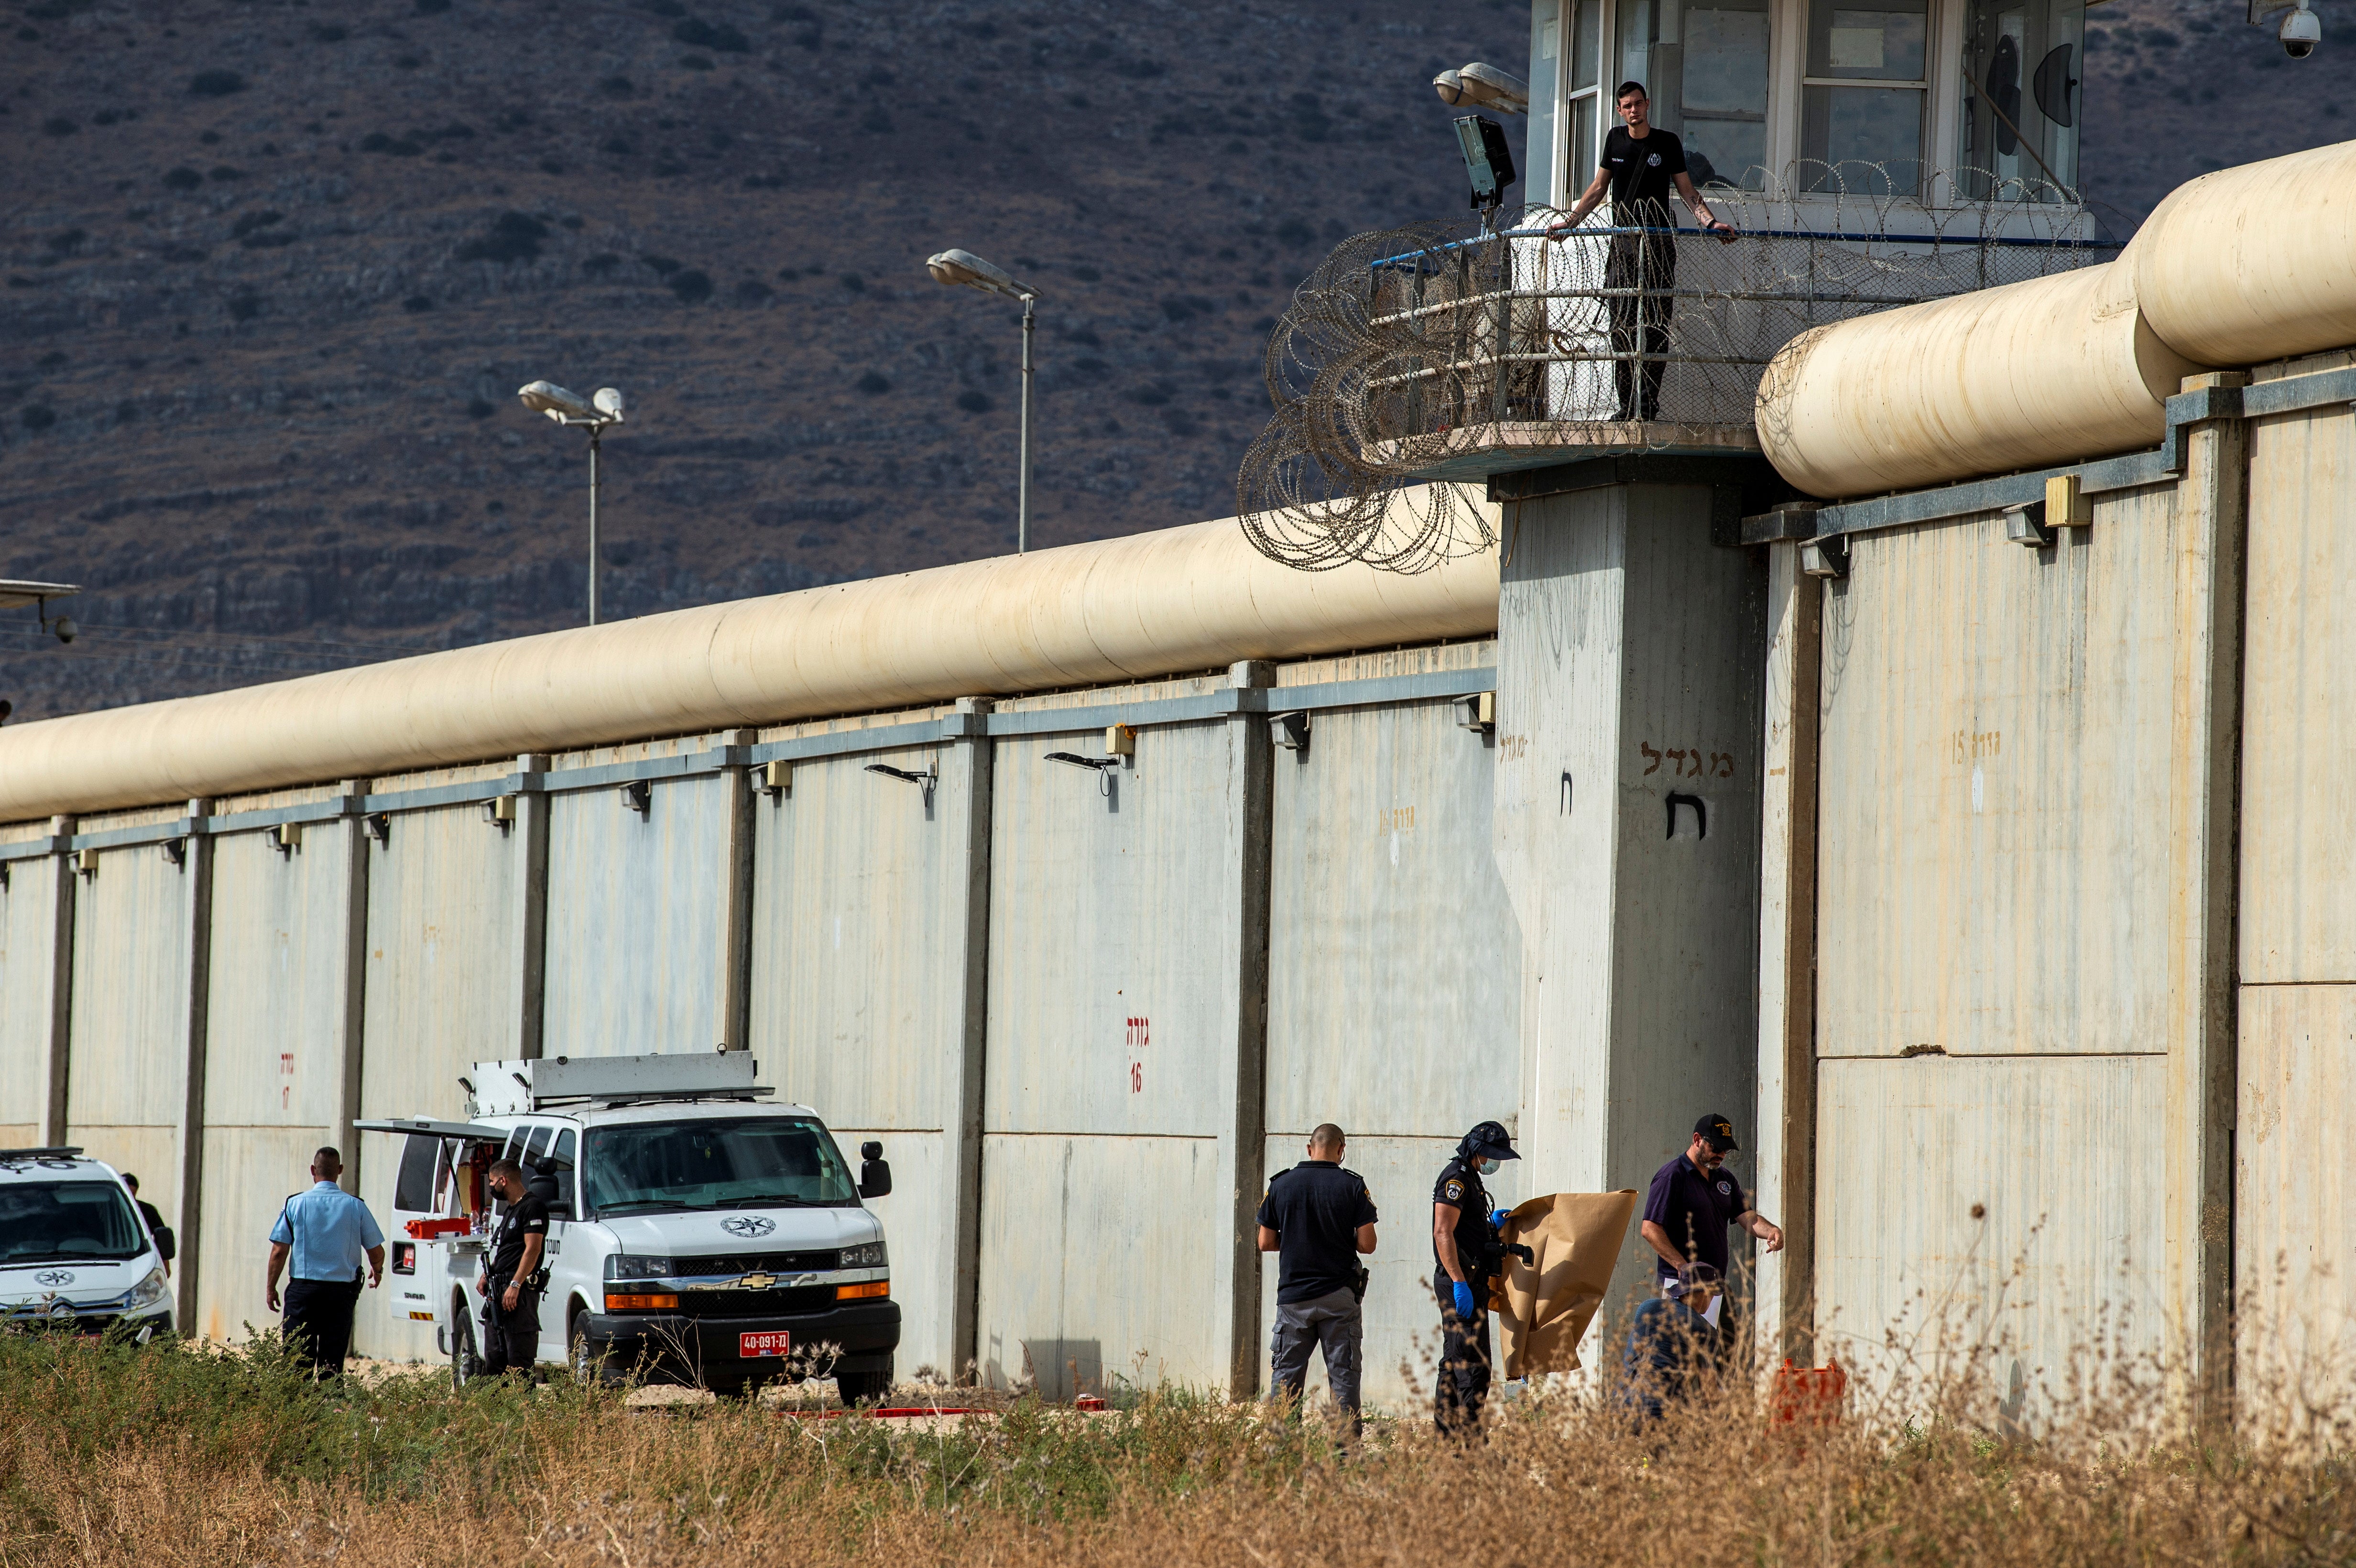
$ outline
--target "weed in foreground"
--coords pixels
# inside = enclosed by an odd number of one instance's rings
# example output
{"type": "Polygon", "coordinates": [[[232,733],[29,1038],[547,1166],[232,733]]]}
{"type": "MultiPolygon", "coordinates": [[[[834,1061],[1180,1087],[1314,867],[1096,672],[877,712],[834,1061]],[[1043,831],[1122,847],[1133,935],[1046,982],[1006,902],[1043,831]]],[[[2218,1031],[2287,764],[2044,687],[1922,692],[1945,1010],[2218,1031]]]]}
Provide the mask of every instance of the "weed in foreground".
{"type": "Polygon", "coordinates": [[[373,1568],[478,1561],[647,1568],[776,1555],[812,1564],[885,1562],[1166,1568],[1176,1563],[1292,1563],[1688,1564],[1697,1557],[1756,1563],[2283,1563],[2356,1561],[2356,1508],[2338,1426],[2235,1437],[2169,1429],[2132,1380],[2133,1410],[2089,1398],[2028,1435],[1992,1417],[1998,1392],[1961,1381],[1892,1423],[1852,1411],[1820,1426],[1771,1430],[1758,1391],[1740,1380],[1699,1393],[1640,1432],[1602,1388],[1550,1389],[1498,1405],[1483,1442],[1446,1444],[1418,1421],[1377,1424],[1345,1453],[1317,1423],[1269,1420],[1264,1410],[1167,1388],[1141,1392],[1100,1415],[1021,1401],[999,1415],[912,1427],[864,1417],[804,1421],[748,1401],[639,1411],[609,1389],[490,1384],[455,1394],[434,1374],[318,1389],[265,1336],[235,1351],[0,1336],[0,1568],[280,1565],[365,1560],[373,1568]]]}

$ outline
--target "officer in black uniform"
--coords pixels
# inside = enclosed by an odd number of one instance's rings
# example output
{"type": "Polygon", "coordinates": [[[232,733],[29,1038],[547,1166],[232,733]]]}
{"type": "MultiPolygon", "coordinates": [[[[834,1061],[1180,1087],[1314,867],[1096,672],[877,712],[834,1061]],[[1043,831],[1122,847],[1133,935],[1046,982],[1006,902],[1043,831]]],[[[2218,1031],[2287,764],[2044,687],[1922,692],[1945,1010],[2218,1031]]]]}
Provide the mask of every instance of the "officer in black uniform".
{"type": "Polygon", "coordinates": [[[1304,1392],[1311,1353],[1322,1346],[1333,1402],[1350,1412],[1354,1435],[1359,1431],[1364,1297],[1369,1275],[1358,1258],[1376,1250],[1377,1212],[1363,1178],[1340,1165],[1345,1152],[1345,1136],[1339,1125],[1325,1122],[1312,1131],[1305,1161],[1271,1179],[1258,1216],[1258,1248],[1280,1256],[1278,1303],[1270,1346],[1274,1389],[1297,1408],[1304,1392]]]}
{"type": "Polygon", "coordinates": [[[549,1224],[547,1202],[530,1192],[519,1164],[504,1157],[490,1166],[486,1178],[493,1195],[508,1207],[495,1235],[477,1289],[483,1297],[481,1372],[491,1377],[517,1369],[530,1374],[537,1360],[540,1331],[539,1311],[541,1263],[549,1224]]]}
{"type": "Polygon", "coordinates": [[[1495,1266],[1496,1215],[1482,1177],[1494,1172],[1501,1161],[1519,1158],[1503,1125],[1486,1120],[1470,1130],[1435,1184],[1433,1205],[1434,1289],[1441,1308],[1443,1340],[1435,1398],[1436,1424],[1442,1434],[1475,1434],[1491,1380],[1492,1360],[1486,1300],[1489,1282],[1495,1266]]]}

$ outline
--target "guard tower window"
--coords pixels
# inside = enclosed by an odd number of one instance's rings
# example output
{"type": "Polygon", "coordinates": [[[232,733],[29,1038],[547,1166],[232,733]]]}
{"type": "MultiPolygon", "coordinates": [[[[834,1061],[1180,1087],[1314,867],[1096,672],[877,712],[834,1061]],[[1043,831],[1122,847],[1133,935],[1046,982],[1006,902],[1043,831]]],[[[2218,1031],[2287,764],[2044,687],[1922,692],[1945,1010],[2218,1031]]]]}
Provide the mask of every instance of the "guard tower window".
{"type": "Polygon", "coordinates": [[[1574,193],[1584,187],[1600,164],[1602,129],[1606,126],[1607,88],[1599,80],[1602,47],[1603,0],[1567,0],[1562,8],[1569,27],[1566,82],[1568,122],[1565,189],[1574,193]]]}
{"type": "Polygon", "coordinates": [[[1858,188],[1864,171],[1829,168],[1847,162],[1881,165],[1887,183],[1879,190],[1912,193],[1921,188],[1924,151],[1928,0],[1810,0],[1801,145],[1808,189],[1858,188]]]}
{"type": "Polygon", "coordinates": [[[2059,187],[2076,187],[2078,125],[2083,60],[2083,5],[2057,0],[1965,0],[1962,59],[1961,113],[1956,155],[1962,196],[1974,201],[2024,191],[2040,199],[2062,200],[2059,187]]]}
{"type": "Polygon", "coordinates": [[[1653,123],[1677,134],[1684,144],[1691,175],[1697,187],[1718,183],[1757,190],[1764,187],[1770,66],[1770,0],[1617,0],[1617,78],[1646,84],[1653,123]]]}

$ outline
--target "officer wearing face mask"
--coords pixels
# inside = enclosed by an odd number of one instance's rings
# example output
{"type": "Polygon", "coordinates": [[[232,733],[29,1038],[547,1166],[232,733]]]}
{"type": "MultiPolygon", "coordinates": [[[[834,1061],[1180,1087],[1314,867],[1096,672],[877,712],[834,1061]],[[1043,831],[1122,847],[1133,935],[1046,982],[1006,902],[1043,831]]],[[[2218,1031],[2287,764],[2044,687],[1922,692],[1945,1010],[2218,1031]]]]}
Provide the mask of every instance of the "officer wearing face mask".
{"type": "Polygon", "coordinates": [[[1434,1289],[1441,1309],[1443,1339],[1435,1397],[1435,1419],[1441,1434],[1476,1433],[1492,1375],[1491,1342],[1486,1301],[1490,1278],[1494,1267],[1497,1216],[1482,1178],[1496,1171],[1502,1160],[1518,1159],[1504,1126],[1488,1120],[1471,1129],[1435,1184],[1433,1205],[1434,1289]]]}

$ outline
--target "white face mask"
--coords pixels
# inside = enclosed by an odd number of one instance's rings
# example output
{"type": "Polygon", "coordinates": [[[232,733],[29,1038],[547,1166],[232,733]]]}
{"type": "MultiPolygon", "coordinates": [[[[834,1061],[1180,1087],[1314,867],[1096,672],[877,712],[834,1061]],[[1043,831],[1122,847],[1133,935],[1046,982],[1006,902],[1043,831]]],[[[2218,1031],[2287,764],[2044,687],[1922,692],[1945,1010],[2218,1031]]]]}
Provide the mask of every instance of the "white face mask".
{"type": "Polygon", "coordinates": [[[1499,1169],[1500,1162],[1494,1158],[1483,1158],[1479,1161],[1479,1169],[1483,1175],[1494,1174],[1499,1169]]]}

